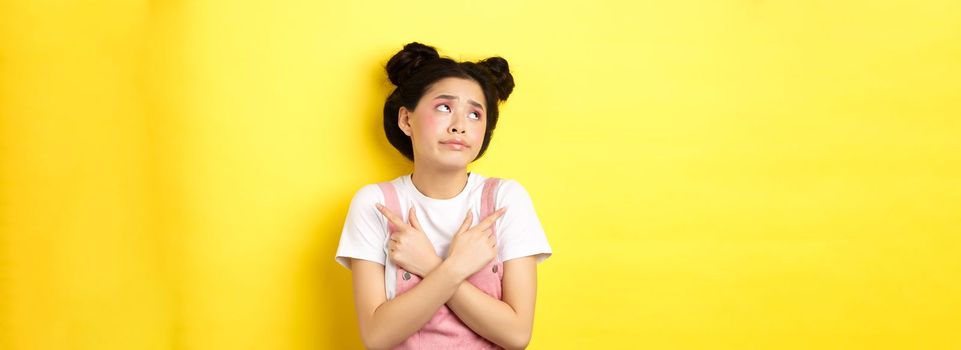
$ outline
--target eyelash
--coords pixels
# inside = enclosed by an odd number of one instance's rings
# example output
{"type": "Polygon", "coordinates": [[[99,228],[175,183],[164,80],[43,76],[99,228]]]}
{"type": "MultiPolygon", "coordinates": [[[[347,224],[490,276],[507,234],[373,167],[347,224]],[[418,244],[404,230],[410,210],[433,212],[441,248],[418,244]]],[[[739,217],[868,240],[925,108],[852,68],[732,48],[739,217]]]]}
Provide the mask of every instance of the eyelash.
{"type": "MultiPolygon", "coordinates": [[[[434,109],[438,109],[442,106],[446,106],[448,109],[449,110],[445,112],[449,112],[450,110],[450,106],[446,104],[440,104],[434,109]]],[[[480,114],[476,112],[470,112],[473,113],[475,116],[476,114],[476,120],[480,120],[481,118],[480,114]]],[[[441,111],[444,112],[446,111],[441,111]]]]}

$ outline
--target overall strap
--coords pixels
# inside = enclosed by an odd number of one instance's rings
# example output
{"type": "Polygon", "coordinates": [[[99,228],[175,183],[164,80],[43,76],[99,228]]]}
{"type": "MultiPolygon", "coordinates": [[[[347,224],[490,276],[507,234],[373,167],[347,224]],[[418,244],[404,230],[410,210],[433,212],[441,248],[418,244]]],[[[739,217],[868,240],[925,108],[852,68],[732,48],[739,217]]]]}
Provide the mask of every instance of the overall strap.
{"type": "MultiPolygon", "coordinates": [[[[397,215],[404,215],[401,211],[395,186],[390,182],[382,182],[377,184],[380,188],[384,196],[385,201],[384,205],[394,213],[397,215]]],[[[397,229],[393,223],[388,220],[388,224],[389,230],[388,235],[396,231],[397,229]]]]}
{"type": "MultiPolygon", "coordinates": [[[[496,211],[495,204],[496,206],[496,191],[501,181],[500,178],[491,177],[486,179],[482,193],[481,204],[481,220],[488,217],[496,211]]],[[[496,220],[495,223],[491,225],[491,229],[494,233],[496,238],[497,231],[496,228],[496,220]]]]}

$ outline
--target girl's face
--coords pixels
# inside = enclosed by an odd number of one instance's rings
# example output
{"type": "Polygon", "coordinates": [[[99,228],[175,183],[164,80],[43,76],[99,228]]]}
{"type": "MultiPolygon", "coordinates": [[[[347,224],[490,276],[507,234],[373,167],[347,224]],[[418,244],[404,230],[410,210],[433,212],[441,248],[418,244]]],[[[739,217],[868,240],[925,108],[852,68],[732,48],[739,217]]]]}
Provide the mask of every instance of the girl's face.
{"type": "Polygon", "coordinates": [[[424,163],[443,169],[463,169],[477,157],[483,142],[486,129],[485,97],[479,84],[472,80],[450,77],[435,82],[424,94],[412,112],[402,106],[399,111],[399,126],[412,140],[415,162],[424,163]]]}

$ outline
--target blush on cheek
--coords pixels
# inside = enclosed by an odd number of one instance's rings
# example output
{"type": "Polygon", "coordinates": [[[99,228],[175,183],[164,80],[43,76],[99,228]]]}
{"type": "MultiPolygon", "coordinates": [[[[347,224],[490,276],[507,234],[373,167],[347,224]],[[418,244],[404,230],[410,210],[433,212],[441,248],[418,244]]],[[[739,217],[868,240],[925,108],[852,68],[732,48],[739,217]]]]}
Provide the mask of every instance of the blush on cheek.
{"type": "MultiPolygon", "coordinates": [[[[433,116],[429,116],[421,119],[421,123],[418,127],[423,134],[430,135],[437,135],[446,131],[446,123],[440,118],[433,116]]],[[[435,138],[439,136],[430,136],[430,138],[435,138]]]]}
{"type": "Polygon", "coordinates": [[[424,129],[429,130],[433,130],[437,124],[436,118],[432,117],[421,118],[421,122],[422,124],[424,129]]]}

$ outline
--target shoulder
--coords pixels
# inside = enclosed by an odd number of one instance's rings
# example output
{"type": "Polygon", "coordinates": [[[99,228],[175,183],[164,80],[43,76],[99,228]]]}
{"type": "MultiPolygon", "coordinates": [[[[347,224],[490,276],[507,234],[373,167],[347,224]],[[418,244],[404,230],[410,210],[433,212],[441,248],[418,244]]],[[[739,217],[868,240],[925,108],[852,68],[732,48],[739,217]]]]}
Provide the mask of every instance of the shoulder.
{"type": "Polygon", "coordinates": [[[385,197],[380,187],[377,183],[365,185],[356,190],[350,202],[350,212],[356,215],[360,215],[367,216],[372,218],[377,216],[378,212],[376,208],[376,203],[385,204],[385,197]]]}
{"type": "Polygon", "coordinates": [[[531,201],[529,193],[525,187],[517,180],[509,178],[500,178],[499,184],[496,193],[497,198],[502,202],[531,201]]]}
{"type": "Polygon", "coordinates": [[[356,190],[350,202],[347,217],[349,222],[358,224],[371,225],[370,227],[379,224],[386,223],[386,219],[383,218],[376,206],[377,203],[385,204],[384,195],[377,183],[364,185],[356,190]]]}
{"type": "Polygon", "coordinates": [[[373,184],[368,184],[361,187],[356,191],[352,199],[352,203],[361,203],[372,204],[383,200],[383,195],[379,185],[375,183],[373,184]]]}

